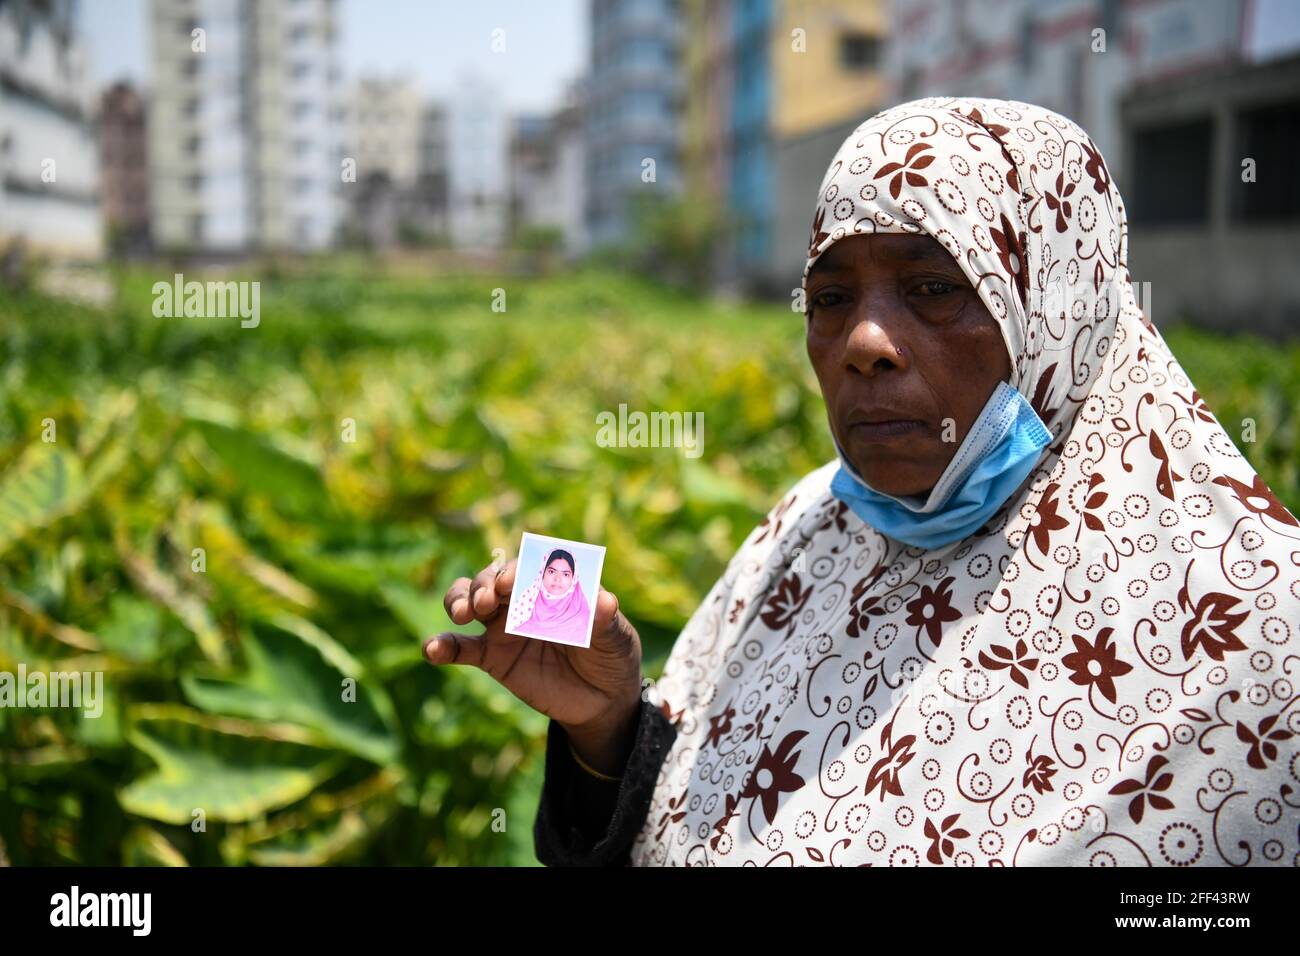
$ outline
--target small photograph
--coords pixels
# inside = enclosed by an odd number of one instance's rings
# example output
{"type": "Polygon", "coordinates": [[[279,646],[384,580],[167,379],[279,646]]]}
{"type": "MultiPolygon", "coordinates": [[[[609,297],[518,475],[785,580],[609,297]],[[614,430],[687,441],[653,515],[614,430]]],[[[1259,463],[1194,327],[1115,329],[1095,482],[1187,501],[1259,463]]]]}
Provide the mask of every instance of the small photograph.
{"type": "Polygon", "coordinates": [[[505,633],[589,648],[605,547],[524,532],[519,549],[515,583],[508,610],[505,633]]]}

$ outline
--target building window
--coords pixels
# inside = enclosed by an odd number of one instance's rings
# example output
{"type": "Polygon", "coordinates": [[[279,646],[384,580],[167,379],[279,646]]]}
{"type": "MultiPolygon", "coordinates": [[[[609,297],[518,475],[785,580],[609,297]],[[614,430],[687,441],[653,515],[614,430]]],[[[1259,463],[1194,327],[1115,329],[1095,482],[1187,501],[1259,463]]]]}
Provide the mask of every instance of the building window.
{"type": "Polygon", "coordinates": [[[1205,224],[1208,220],[1212,136],[1212,121],[1207,117],[1181,123],[1136,130],[1133,135],[1133,181],[1132,198],[1133,220],[1135,224],[1164,225],[1205,224]]]}
{"type": "Polygon", "coordinates": [[[1300,101],[1245,111],[1237,118],[1240,148],[1233,152],[1235,165],[1227,169],[1231,216],[1236,220],[1244,222],[1266,222],[1300,218],[1300,187],[1292,173],[1294,166],[1294,144],[1300,140],[1300,101]],[[1246,159],[1254,160],[1254,182],[1244,182],[1241,162],[1246,159]]]}
{"type": "Polygon", "coordinates": [[[840,59],[842,67],[849,70],[862,70],[876,67],[879,59],[879,40],[877,36],[864,33],[845,33],[840,36],[840,59]]]}

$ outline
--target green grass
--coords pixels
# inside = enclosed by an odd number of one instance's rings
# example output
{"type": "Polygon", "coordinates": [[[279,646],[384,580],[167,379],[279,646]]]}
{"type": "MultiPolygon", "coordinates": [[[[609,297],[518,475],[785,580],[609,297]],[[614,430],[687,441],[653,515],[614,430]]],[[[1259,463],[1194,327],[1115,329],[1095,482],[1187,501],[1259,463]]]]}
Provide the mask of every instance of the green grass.
{"type": "MultiPolygon", "coordinates": [[[[97,721],[68,710],[0,710],[0,836],[13,863],[533,863],[531,833],[546,722],[480,673],[424,665],[419,638],[446,625],[440,595],[450,579],[485,567],[497,546],[512,554],[524,529],[600,542],[608,548],[602,579],[644,637],[648,673],[656,676],[676,634],[745,535],[785,487],[833,455],[820,396],[804,355],[800,317],[778,306],[718,307],[631,277],[591,271],[549,279],[374,275],[363,261],[342,259],[262,282],[260,327],[242,330],[237,319],[155,319],[150,288],[171,270],[123,275],[118,300],[103,312],[30,295],[0,300],[0,669],[104,670],[107,708],[97,721]],[[672,449],[598,447],[596,415],[623,403],[634,409],[704,412],[704,456],[693,460],[672,449]],[[358,703],[339,706],[339,686],[355,679],[358,703]],[[506,312],[492,311],[494,289],[504,289],[506,312]],[[52,419],[57,441],[40,440],[52,419]]],[[[1300,500],[1300,348],[1175,329],[1166,336],[1209,405],[1226,424],[1253,416],[1259,440],[1242,448],[1288,505],[1300,500]]]]}

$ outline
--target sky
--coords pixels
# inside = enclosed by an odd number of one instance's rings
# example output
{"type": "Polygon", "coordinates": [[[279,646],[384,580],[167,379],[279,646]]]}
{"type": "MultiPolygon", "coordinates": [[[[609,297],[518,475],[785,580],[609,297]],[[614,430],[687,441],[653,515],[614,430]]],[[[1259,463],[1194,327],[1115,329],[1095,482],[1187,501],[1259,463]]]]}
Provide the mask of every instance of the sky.
{"type": "MultiPolygon", "coordinates": [[[[342,0],[340,11],[340,58],[346,81],[362,75],[408,73],[424,93],[436,98],[448,97],[468,69],[494,82],[512,112],[541,112],[559,106],[567,85],[584,71],[588,55],[587,0],[342,0]],[[504,29],[504,51],[492,52],[492,30],[504,29]]],[[[124,77],[148,86],[148,0],[81,0],[80,20],[91,58],[90,74],[96,88],[124,77]]]]}
{"type": "MultiPolygon", "coordinates": [[[[348,79],[371,73],[409,72],[426,95],[446,99],[466,69],[476,70],[499,88],[511,112],[539,112],[559,106],[566,85],[584,71],[588,56],[587,0],[341,0],[341,63],[348,79]],[[504,28],[505,51],[494,54],[490,49],[492,30],[504,28]]],[[[148,0],[82,0],[80,16],[91,54],[91,75],[97,87],[126,76],[143,85],[148,85],[148,0]]],[[[1253,16],[1245,46],[1254,57],[1265,58],[1295,49],[1300,40],[1300,0],[1253,0],[1253,16]]]]}

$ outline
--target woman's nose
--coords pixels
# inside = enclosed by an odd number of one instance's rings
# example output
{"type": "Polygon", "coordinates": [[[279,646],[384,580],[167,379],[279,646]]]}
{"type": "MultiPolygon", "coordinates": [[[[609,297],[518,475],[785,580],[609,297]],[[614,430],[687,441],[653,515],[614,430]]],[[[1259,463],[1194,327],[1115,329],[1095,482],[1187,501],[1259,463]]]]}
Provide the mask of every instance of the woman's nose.
{"type": "Polygon", "coordinates": [[[897,319],[878,309],[864,309],[858,316],[848,335],[845,350],[845,364],[865,375],[873,375],[881,371],[906,368],[908,363],[897,319]]]}

